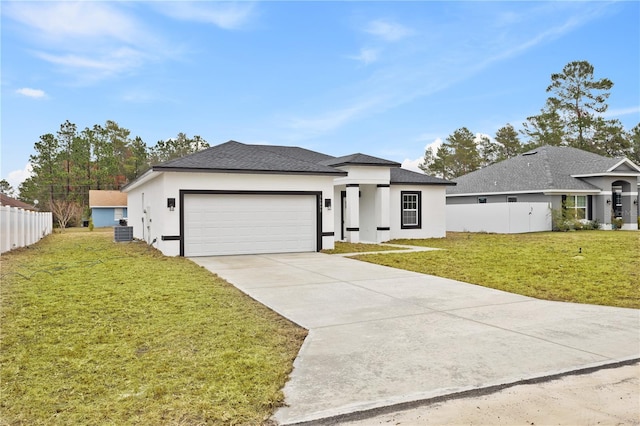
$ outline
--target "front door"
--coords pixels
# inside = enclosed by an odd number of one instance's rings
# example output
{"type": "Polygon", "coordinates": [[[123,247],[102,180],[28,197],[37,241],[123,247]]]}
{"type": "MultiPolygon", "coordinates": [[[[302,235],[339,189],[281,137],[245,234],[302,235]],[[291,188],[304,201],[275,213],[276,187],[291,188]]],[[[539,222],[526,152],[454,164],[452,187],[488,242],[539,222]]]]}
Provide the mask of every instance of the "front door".
{"type": "Polygon", "coordinates": [[[612,198],[613,218],[621,218],[623,214],[622,191],[622,186],[612,186],[612,198]]]}

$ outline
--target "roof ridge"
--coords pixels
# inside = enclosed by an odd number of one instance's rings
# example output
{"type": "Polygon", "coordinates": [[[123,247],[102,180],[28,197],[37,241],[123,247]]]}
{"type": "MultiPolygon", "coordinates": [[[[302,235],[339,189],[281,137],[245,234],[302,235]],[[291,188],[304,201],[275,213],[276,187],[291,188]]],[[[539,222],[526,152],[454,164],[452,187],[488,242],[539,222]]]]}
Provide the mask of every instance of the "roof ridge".
{"type": "Polygon", "coordinates": [[[550,188],[555,188],[555,184],[551,170],[548,152],[548,145],[546,145],[540,148],[543,155],[543,166],[545,174],[548,184],[550,188]]]}

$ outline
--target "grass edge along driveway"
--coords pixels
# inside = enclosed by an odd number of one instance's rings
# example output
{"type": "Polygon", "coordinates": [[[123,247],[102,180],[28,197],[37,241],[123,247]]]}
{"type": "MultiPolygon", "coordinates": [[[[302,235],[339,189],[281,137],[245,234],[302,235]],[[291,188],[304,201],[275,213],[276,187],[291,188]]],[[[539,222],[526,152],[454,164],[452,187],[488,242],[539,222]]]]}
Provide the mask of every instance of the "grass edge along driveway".
{"type": "Polygon", "coordinates": [[[391,254],[378,254],[358,255],[353,258],[373,263],[452,279],[541,299],[632,308],[640,308],[640,231],[580,231],[565,233],[555,232],[516,234],[447,233],[447,237],[442,239],[408,240],[395,240],[391,243],[441,248],[446,250],[391,254]]]}
{"type": "Polygon", "coordinates": [[[51,235],[32,247],[3,254],[0,259],[2,277],[0,315],[0,424],[261,424],[283,403],[282,390],[306,332],[248,297],[223,280],[186,259],[165,257],[143,243],[113,243],[110,231],[79,232],[72,230],[51,235]]]}

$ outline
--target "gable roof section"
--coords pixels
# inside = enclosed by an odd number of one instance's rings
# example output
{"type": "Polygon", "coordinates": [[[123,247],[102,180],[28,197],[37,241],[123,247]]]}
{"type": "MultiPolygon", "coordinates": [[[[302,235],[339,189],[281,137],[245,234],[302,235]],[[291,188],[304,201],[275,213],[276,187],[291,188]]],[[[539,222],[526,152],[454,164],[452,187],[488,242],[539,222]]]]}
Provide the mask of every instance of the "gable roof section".
{"type": "Polygon", "coordinates": [[[281,147],[254,145],[247,145],[233,140],[177,159],[153,166],[153,171],[188,171],[192,172],[203,171],[231,172],[240,173],[283,173],[321,175],[343,175],[346,173],[302,158],[312,158],[314,152],[300,148],[296,150],[285,147],[281,147]]]}
{"type": "Polygon", "coordinates": [[[29,204],[17,199],[7,196],[6,194],[0,193],[0,205],[18,208],[25,210],[37,211],[38,209],[32,205],[29,204]]]}
{"type": "Polygon", "coordinates": [[[625,159],[606,157],[574,148],[567,147],[543,146],[525,153],[462,176],[453,180],[458,185],[447,190],[448,195],[504,193],[525,193],[553,191],[599,191],[600,189],[577,177],[606,175],[623,163],[625,159]]]}
{"type": "Polygon", "coordinates": [[[90,208],[101,207],[127,207],[127,194],[116,190],[89,190],[89,204],[90,208]]]}
{"type": "Polygon", "coordinates": [[[398,184],[427,185],[447,185],[454,186],[457,184],[454,182],[420,173],[400,168],[390,168],[390,185],[398,184]]]}
{"type": "Polygon", "coordinates": [[[400,163],[395,162],[364,154],[358,153],[350,155],[328,159],[320,162],[320,164],[336,167],[350,165],[372,166],[395,167],[400,167],[400,163]]]}

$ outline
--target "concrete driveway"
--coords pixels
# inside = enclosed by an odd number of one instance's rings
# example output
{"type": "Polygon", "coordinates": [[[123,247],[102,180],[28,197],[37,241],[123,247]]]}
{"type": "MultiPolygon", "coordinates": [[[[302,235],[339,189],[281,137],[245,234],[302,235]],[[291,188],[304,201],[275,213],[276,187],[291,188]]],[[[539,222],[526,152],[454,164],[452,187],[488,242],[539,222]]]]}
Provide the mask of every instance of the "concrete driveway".
{"type": "Polygon", "coordinates": [[[291,424],[338,417],[343,415],[494,387],[640,359],[640,310],[543,301],[451,280],[319,253],[284,254],[195,258],[191,260],[219,275],[255,299],[310,331],[294,364],[294,370],[284,389],[286,406],[279,409],[273,418],[281,424],[291,424]]]}

